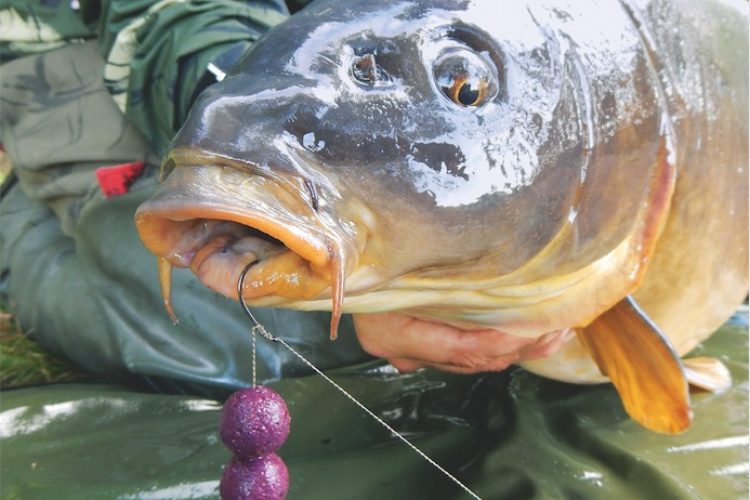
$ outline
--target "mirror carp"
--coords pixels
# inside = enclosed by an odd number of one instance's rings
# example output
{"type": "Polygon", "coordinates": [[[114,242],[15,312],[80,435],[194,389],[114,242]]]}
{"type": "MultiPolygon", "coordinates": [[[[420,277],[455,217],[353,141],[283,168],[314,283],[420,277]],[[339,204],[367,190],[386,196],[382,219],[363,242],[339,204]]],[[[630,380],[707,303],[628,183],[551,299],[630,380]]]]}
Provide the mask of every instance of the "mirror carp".
{"type": "Polygon", "coordinates": [[[613,381],[630,416],[658,432],[678,433],[690,425],[691,413],[687,381],[716,391],[729,383],[727,370],[717,359],[680,359],[730,316],[748,293],[748,26],[746,3],[702,0],[623,0],[616,2],[562,4],[550,1],[436,0],[410,1],[320,0],[267,33],[224,79],[201,93],[164,162],[158,192],[136,212],[137,228],[146,247],[158,256],[165,302],[171,314],[170,279],[172,266],[190,268],[207,287],[235,299],[238,274],[252,261],[243,296],[250,304],[304,310],[332,310],[332,337],[342,313],[395,311],[468,329],[491,327],[528,338],[567,329],[577,332],[555,355],[523,364],[527,369],[545,376],[577,383],[613,381]]]}

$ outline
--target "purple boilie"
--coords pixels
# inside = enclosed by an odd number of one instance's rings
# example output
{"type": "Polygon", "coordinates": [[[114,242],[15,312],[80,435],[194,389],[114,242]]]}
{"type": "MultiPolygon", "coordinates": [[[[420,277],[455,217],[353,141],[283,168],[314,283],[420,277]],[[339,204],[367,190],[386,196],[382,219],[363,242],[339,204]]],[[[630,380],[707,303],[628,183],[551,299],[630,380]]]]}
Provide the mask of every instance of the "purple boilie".
{"type": "Polygon", "coordinates": [[[234,456],[229,463],[225,466],[220,483],[220,495],[223,500],[283,500],[287,495],[289,484],[288,470],[280,457],[274,453],[245,461],[234,456]]]}
{"type": "Polygon", "coordinates": [[[223,442],[233,453],[237,457],[243,459],[249,459],[262,456],[275,451],[285,442],[290,430],[290,416],[285,402],[281,396],[270,388],[263,386],[257,386],[235,392],[226,400],[222,413],[220,427],[220,435],[223,442]]]}

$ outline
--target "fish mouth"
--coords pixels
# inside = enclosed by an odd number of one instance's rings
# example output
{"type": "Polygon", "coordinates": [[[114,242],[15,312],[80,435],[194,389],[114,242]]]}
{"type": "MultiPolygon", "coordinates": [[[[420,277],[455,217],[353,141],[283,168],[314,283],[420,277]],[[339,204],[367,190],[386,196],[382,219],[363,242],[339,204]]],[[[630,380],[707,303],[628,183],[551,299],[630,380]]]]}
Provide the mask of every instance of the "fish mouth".
{"type": "Polygon", "coordinates": [[[254,263],[243,280],[242,299],[255,306],[284,306],[295,301],[330,298],[332,312],[331,335],[334,339],[342,311],[344,282],[347,264],[353,259],[352,244],[337,226],[324,218],[301,195],[305,187],[270,178],[223,166],[191,166],[175,168],[150,199],[140,206],[136,214],[136,227],[145,246],[159,258],[159,273],[165,306],[171,317],[176,321],[171,302],[171,271],[173,267],[190,268],[205,286],[227,297],[238,300],[238,280],[249,263],[254,263]]]}
{"type": "Polygon", "coordinates": [[[320,243],[296,239],[282,227],[255,218],[222,211],[178,208],[174,210],[160,210],[160,215],[139,213],[139,227],[144,243],[148,249],[175,267],[190,268],[203,284],[221,294],[237,299],[236,287],[240,272],[249,262],[257,262],[245,280],[243,298],[248,301],[275,296],[292,299],[309,299],[315,297],[330,284],[329,260],[328,249],[320,248],[320,243]],[[262,226],[267,232],[257,228],[262,226]]]}

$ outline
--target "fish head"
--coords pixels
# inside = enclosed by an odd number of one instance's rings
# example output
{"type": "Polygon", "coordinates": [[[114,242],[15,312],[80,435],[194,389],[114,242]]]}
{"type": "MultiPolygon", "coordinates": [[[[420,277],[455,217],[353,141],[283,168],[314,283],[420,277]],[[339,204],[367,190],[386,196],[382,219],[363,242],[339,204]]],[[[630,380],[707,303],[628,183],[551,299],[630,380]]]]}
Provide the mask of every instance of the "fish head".
{"type": "MultiPolygon", "coordinates": [[[[607,173],[615,159],[598,171],[591,164],[591,121],[586,86],[553,26],[524,6],[503,6],[504,16],[498,16],[495,2],[319,1],[267,33],[222,81],[208,88],[199,97],[164,162],[161,183],[155,195],[137,210],[137,227],[147,248],[176,267],[190,267],[206,286],[235,299],[241,271],[252,261],[242,296],[251,304],[301,309],[361,312],[404,310],[463,326],[499,324],[519,335],[538,335],[585,319],[570,312],[562,318],[558,311],[572,309],[557,297],[585,282],[578,295],[591,292],[591,267],[615,250],[632,232],[648,190],[649,175],[607,173]],[[536,311],[531,321],[534,304],[555,304],[536,311]],[[606,195],[596,192],[604,183],[611,187],[606,195]]],[[[602,300],[585,313],[589,319],[608,305],[602,300]]],[[[602,265],[621,270],[620,260],[602,265]]]]}

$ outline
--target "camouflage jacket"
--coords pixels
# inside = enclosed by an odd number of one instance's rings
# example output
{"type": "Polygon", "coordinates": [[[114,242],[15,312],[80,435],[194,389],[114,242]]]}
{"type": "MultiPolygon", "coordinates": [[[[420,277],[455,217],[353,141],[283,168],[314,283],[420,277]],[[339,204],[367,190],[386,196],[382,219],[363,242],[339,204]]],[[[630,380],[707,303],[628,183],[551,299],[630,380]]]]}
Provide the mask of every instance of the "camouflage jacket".
{"type": "MultiPolygon", "coordinates": [[[[198,92],[221,76],[262,33],[290,15],[287,5],[280,0],[7,0],[0,9],[0,61],[6,62],[22,56],[48,51],[65,45],[96,39],[105,62],[103,78],[106,87],[120,110],[125,113],[148,141],[155,152],[161,154],[184,119],[191,104],[198,92]]],[[[296,1],[289,6],[295,10],[306,2],[296,1]]]]}

